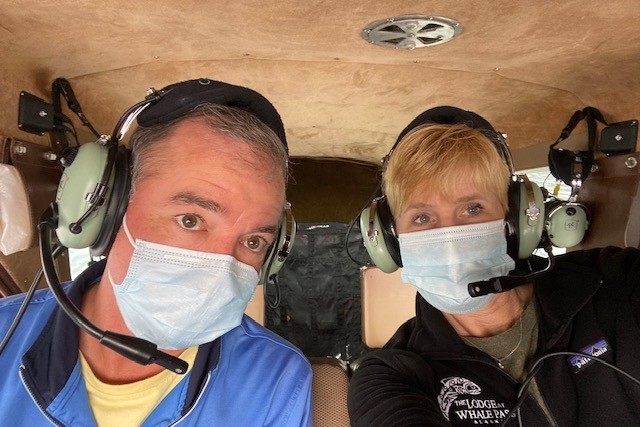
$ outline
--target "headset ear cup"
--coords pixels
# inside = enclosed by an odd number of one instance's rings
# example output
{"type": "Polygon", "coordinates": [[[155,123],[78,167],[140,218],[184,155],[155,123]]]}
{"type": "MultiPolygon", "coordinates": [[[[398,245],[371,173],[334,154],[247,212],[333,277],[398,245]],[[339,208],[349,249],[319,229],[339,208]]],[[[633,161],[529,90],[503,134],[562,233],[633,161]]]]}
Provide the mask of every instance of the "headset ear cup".
{"type": "MultiPolygon", "coordinates": [[[[88,195],[92,194],[96,189],[97,184],[101,181],[102,176],[108,162],[108,148],[97,143],[86,143],[79,147],[71,164],[65,168],[56,195],[56,201],[58,216],[58,225],[56,231],[58,239],[63,246],[70,248],[86,248],[92,246],[96,240],[101,230],[106,210],[103,206],[98,207],[81,226],[81,231],[72,233],[71,226],[89,209],[88,195]]],[[[108,185],[109,190],[104,196],[107,201],[115,179],[115,174],[111,173],[108,185]]]]}
{"type": "Polygon", "coordinates": [[[130,151],[123,146],[119,146],[116,156],[114,171],[114,180],[110,195],[107,201],[106,213],[99,233],[90,250],[92,256],[99,256],[105,254],[110,248],[120,227],[129,202],[129,196],[131,184],[130,157],[130,151]]]}
{"type": "Polygon", "coordinates": [[[515,260],[529,258],[538,246],[541,240],[544,227],[544,200],[541,189],[534,183],[530,182],[526,176],[517,176],[516,181],[512,181],[509,187],[509,212],[507,218],[507,238],[508,254],[515,260]]]}
{"type": "Polygon", "coordinates": [[[292,249],[296,233],[297,225],[290,208],[289,203],[282,214],[279,231],[261,267],[260,274],[260,283],[266,284],[268,280],[277,274],[284,264],[292,249]]]}
{"type": "Polygon", "coordinates": [[[402,266],[399,248],[399,244],[393,228],[393,219],[385,196],[373,200],[370,206],[364,209],[359,216],[360,229],[364,245],[370,257],[376,266],[386,273],[390,273],[395,271],[402,266]]]}
{"type": "Polygon", "coordinates": [[[575,246],[582,241],[589,225],[590,218],[590,214],[587,208],[583,204],[572,202],[566,202],[557,200],[551,202],[546,206],[545,227],[549,239],[554,246],[564,248],[575,246]]]}

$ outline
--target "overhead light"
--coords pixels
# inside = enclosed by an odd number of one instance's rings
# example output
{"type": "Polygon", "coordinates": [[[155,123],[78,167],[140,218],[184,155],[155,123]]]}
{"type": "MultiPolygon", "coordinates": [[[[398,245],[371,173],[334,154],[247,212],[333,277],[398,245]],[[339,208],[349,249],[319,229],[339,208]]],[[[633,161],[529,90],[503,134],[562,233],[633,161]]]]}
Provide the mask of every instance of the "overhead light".
{"type": "Polygon", "coordinates": [[[409,50],[442,44],[453,39],[463,31],[462,24],[450,18],[435,16],[417,15],[405,15],[379,20],[368,24],[361,33],[362,38],[372,44],[384,47],[409,50]]]}

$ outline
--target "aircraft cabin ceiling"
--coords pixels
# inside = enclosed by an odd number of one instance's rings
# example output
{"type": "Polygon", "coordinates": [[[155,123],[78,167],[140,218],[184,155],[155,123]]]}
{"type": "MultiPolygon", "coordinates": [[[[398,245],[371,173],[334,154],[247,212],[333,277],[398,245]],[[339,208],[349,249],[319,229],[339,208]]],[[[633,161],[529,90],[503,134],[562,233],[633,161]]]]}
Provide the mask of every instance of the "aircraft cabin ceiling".
{"type": "Polygon", "coordinates": [[[526,2],[507,0],[413,1],[316,1],[272,0],[225,1],[161,0],[82,2],[75,0],[12,0],[0,5],[0,76],[2,80],[0,134],[45,143],[49,140],[19,131],[16,122],[19,91],[25,90],[50,101],[50,84],[56,76],[69,79],[88,118],[100,132],[110,133],[121,113],[144,97],[147,87],[159,88],[179,80],[207,77],[253,88],[271,100],[283,117],[292,155],[336,156],[378,161],[388,150],[399,133],[422,110],[439,105],[453,105],[478,112],[508,135],[512,150],[553,142],[574,111],[590,104],[600,109],[610,122],[640,118],[640,1],[544,0],[526,2]],[[458,21],[464,30],[452,41],[420,49],[407,50],[379,47],[364,40],[360,34],[371,21],[416,14],[447,17],[458,21]]]}

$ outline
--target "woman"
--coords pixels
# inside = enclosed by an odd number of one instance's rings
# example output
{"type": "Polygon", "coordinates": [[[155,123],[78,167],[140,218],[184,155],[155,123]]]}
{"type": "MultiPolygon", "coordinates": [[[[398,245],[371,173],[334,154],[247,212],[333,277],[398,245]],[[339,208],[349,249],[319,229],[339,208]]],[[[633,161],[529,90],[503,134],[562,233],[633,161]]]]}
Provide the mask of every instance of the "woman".
{"type": "MultiPolygon", "coordinates": [[[[501,145],[500,135],[481,116],[451,107],[440,107],[423,113],[404,130],[385,163],[383,188],[398,238],[403,280],[417,287],[416,317],[403,324],[383,350],[373,351],[361,362],[351,381],[348,405],[353,426],[455,426],[500,424],[541,426],[600,425],[640,425],[640,387],[595,360],[562,354],[545,359],[528,388],[528,395],[518,411],[506,420],[518,397],[518,390],[535,362],[542,355],[560,351],[587,353],[620,367],[638,379],[640,372],[640,252],[635,249],[612,248],[575,252],[557,258],[555,267],[548,274],[506,292],[471,298],[467,284],[507,275],[516,266],[519,256],[508,251],[504,224],[509,210],[509,186],[512,181],[506,145],[501,145]]],[[[535,269],[540,260],[525,260],[535,269]]]]}

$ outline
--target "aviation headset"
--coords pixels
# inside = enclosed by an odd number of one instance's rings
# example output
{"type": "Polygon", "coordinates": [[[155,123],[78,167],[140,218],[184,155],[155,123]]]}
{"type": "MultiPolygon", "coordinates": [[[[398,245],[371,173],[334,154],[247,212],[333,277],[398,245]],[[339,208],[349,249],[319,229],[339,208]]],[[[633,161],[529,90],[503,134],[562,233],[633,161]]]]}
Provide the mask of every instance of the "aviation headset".
{"type": "MultiPolygon", "coordinates": [[[[510,153],[504,136],[498,132],[482,117],[472,112],[449,106],[443,106],[427,110],[419,115],[402,131],[394,145],[383,160],[383,174],[394,151],[408,132],[421,125],[436,124],[463,124],[478,130],[492,142],[500,155],[508,165],[511,175],[511,179],[508,192],[509,210],[506,220],[508,254],[515,260],[528,258],[538,246],[542,238],[544,221],[544,199],[541,189],[524,175],[516,175],[510,153]]],[[[360,214],[360,227],[364,245],[374,263],[384,272],[390,273],[402,266],[398,237],[390,208],[385,194],[373,200],[370,206],[365,208],[360,214]]]]}
{"type": "Polygon", "coordinates": [[[586,107],[582,110],[578,110],[574,113],[556,141],[550,147],[548,155],[548,163],[551,174],[558,180],[570,186],[572,191],[568,201],[552,198],[546,202],[545,228],[551,242],[558,247],[573,247],[582,241],[590,222],[590,213],[586,206],[578,202],[579,190],[590,173],[594,162],[594,154],[597,126],[596,121],[607,124],[601,112],[593,107],[586,107]],[[574,151],[555,148],[559,143],[566,139],[581,120],[586,120],[588,128],[588,150],[574,151]]]}
{"type": "Polygon", "coordinates": [[[552,244],[557,247],[566,248],[574,246],[580,243],[583,239],[590,222],[590,214],[586,206],[574,200],[570,197],[568,201],[552,198],[545,202],[545,230],[552,244]]]}
{"type": "MultiPolygon", "coordinates": [[[[130,151],[118,143],[136,118],[139,126],[144,128],[178,119],[204,103],[212,103],[241,109],[254,115],[275,132],[287,149],[287,144],[283,125],[279,115],[271,103],[259,93],[247,88],[207,79],[197,79],[172,84],[158,91],[150,88],[145,99],[131,107],[119,120],[111,137],[103,136],[95,143],[89,143],[67,150],[60,160],[65,167],[56,196],[57,216],[57,236],[63,246],[73,248],[89,248],[93,256],[103,255],[109,249],[115,238],[128,204],[131,182],[130,151]]],[[[268,252],[261,269],[261,283],[265,283],[279,271],[290,252],[295,234],[296,223],[291,212],[290,205],[286,203],[280,223],[280,228],[273,245],[268,252]]]]}

